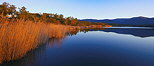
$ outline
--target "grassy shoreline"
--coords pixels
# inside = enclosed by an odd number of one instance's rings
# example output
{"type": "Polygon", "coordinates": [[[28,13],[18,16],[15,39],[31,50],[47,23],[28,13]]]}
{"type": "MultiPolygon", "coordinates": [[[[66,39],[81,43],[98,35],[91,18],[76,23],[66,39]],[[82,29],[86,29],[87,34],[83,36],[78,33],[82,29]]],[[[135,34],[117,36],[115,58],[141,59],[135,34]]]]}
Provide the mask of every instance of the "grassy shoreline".
{"type": "Polygon", "coordinates": [[[67,35],[65,34],[69,32],[72,30],[88,29],[91,28],[97,28],[106,27],[104,26],[97,25],[87,26],[76,26],[60,25],[61,24],[57,25],[51,23],[43,22],[35,22],[28,20],[27,21],[23,20],[9,20],[4,18],[0,20],[0,32],[1,30],[0,37],[0,63],[4,62],[5,61],[10,61],[19,59],[25,56],[27,52],[28,52],[36,48],[40,45],[43,44],[49,40],[47,39],[54,38],[63,38],[67,35]]]}
{"type": "Polygon", "coordinates": [[[16,22],[10,21],[3,19],[1,19],[0,24],[0,32],[1,30],[0,37],[0,63],[2,63],[4,61],[9,61],[19,59],[23,57],[27,52],[32,50],[36,48],[41,44],[45,43],[49,38],[60,38],[64,37],[67,30],[66,31],[66,26],[62,25],[57,25],[49,23],[43,22],[39,22],[35,23],[31,21],[27,21],[19,20],[16,22]]]}
{"type": "Polygon", "coordinates": [[[64,38],[68,32],[69,32],[72,30],[76,30],[94,28],[109,27],[112,25],[108,25],[104,23],[96,23],[84,21],[80,21],[76,18],[72,17],[64,17],[61,13],[60,15],[56,14],[48,13],[30,13],[30,12],[26,10],[26,7],[22,7],[17,10],[15,6],[5,2],[2,4],[0,4],[0,32],[1,30],[0,37],[0,63],[4,62],[5,61],[9,61],[19,59],[25,56],[27,52],[28,52],[36,48],[47,41],[51,38],[64,38]]]}

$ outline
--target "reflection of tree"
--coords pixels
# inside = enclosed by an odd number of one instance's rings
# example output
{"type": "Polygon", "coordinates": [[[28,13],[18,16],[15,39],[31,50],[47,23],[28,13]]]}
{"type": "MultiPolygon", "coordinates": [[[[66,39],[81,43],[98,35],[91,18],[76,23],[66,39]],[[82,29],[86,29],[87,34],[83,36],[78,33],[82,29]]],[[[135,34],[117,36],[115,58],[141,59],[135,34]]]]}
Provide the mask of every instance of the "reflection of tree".
{"type": "Polygon", "coordinates": [[[101,30],[105,30],[107,28],[92,28],[94,29],[88,28],[90,29],[86,29],[74,30],[70,30],[67,34],[68,36],[72,36],[77,34],[78,32],[82,32],[86,33],[90,31],[96,31],[101,30]]]}
{"type": "Polygon", "coordinates": [[[80,30],[80,32],[82,32],[86,33],[90,31],[89,29],[83,29],[85,30],[80,30]]]}
{"type": "Polygon", "coordinates": [[[72,36],[77,34],[79,31],[80,30],[70,30],[67,34],[68,36],[72,36]]]}
{"type": "Polygon", "coordinates": [[[88,30],[90,31],[98,31],[108,29],[106,28],[97,28],[93,29],[88,30]]]}

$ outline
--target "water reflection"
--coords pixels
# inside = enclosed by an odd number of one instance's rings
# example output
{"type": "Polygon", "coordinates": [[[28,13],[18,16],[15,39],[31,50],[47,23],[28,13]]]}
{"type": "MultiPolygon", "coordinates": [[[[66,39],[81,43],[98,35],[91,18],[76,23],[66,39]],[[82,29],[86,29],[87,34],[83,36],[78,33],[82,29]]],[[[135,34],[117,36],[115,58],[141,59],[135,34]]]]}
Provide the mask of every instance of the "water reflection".
{"type": "Polygon", "coordinates": [[[99,31],[112,32],[120,34],[124,34],[131,35],[144,38],[149,37],[150,37],[154,36],[154,29],[143,29],[145,28],[141,29],[143,28],[139,29],[135,29],[131,28],[132,29],[127,28],[123,29],[124,28],[112,29],[108,28],[110,29],[90,29],[90,31],[99,31]]]}
{"type": "Polygon", "coordinates": [[[86,33],[90,31],[101,31],[108,32],[112,32],[116,33],[121,34],[133,35],[134,36],[143,38],[150,37],[154,36],[154,28],[150,29],[152,28],[148,29],[142,27],[142,28],[137,27],[139,28],[132,28],[134,27],[128,28],[124,28],[120,27],[122,28],[103,28],[93,29],[79,30],[73,30],[69,32],[68,31],[68,36],[78,35],[77,34],[77,33],[82,32],[86,33]]]}
{"type": "Polygon", "coordinates": [[[97,31],[107,29],[105,28],[101,28],[97,29],[88,29],[76,30],[72,30],[67,33],[68,36],[71,36],[76,35],[80,32],[86,33],[90,31],[97,31]]]}
{"type": "Polygon", "coordinates": [[[38,62],[38,58],[39,59],[43,60],[41,61],[46,60],[41,57],[44,56],[46,47],[47,46],[43,45],[38,48],[28,53],[27,54],[25,57],[19,60],[7,62],[5,62],[2,64],[0,64],[0,66],[37,66],[38,64],[37,60],[38,62]],[[34,65],[31,65],[32,64],[34,65]]]}
{"type": "Polygon", "coordinates": [[[82,30],[72,30],[67,33],[68,37],[69,36],[77,35],[79,32],[83,32],[86,33],[90,31],[90,29],[84,29],[82,30]]]}
{"type": "Polygon", "coordinates": [[[41,46],[33,51],[28,53],[25,57],[21,59],[16,61],[6,62],[5,63],[0,65],[1,66],[104,66],[102,65],[107,66],[154,66],[154,48],[153,41],[154,37],[146,38],[139,38],[144,36],[145,37],[154,36],[153,34],[152,34],[154,30],[133,29],[132,29],[89,29],[85,30],[79,30],[77,31],[75,30],[68,33],[69,36],[64,38],[55,39],[51,38],[47,43],[41,46]]]}
{"type": "Polygon", "coordinates": [[[46,44],[48,45],[45,45],[49,48],[58,47],[56,48],[61,48],[62,44],[64,39],[66,39],[66,37],[64,38],[55,38],[57,39],[53,38],[50,38],[48,42],[46,44]]]}
{"type": "Polygon", "coordinates": [[[38,46],[40,47],[28,53],[27,54],[26,56],[21,59],[13,61],[7,62],[2,63],[4,64],[0,64],[0,66],[47,66],[49,65],[46,65],[47,59],[48,58],[46,54],[47,54],[47,48],[54,48],[52,47],[60,48],[62,45],[62,41],[63,43],[64,38],[60,38],[54,39],[53,38],[49,39],[49,41],[47,43],[40,46],[38,46]]]}
{"type": "Polygon", "coordinates": [[[154,28],[146,29],[148,28],[142,28],[144,27],[140,28],[139,27],[137,28],[132,28],[134,27],[128,28],[124,28],[120,27],[122,28],[103,28],[93,29],[79,30],[74,30],[73,32],[73,30],[68,33],[69,37],[70,36],[76,35],[78,32],[82,32],[86,33],[90,31],[101,31],[108,32],[112,32],[120,34],[124,34],[131,35],[144,38],[149,37],[150,37],[154,36],[154,28]]]}

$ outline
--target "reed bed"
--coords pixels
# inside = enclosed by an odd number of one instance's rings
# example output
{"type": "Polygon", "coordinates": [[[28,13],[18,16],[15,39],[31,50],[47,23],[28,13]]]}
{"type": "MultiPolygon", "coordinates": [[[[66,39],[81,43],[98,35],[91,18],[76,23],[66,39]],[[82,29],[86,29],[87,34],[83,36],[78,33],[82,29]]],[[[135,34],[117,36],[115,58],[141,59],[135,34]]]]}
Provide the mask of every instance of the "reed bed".
{"type": "Polygon", "coordinates": [[[0,19],[0,63],[4,62],[5,61],[9,61],[19,59],[23,57],[26,53],[38,47],[39,45],[44,43],[48,41],[49,38],[63,38],[65,35],[66,31],[66,27],[62,25],[55,25],[50,23],[42,22],[36,22],[21,20],[14,20],[0,19]]]}

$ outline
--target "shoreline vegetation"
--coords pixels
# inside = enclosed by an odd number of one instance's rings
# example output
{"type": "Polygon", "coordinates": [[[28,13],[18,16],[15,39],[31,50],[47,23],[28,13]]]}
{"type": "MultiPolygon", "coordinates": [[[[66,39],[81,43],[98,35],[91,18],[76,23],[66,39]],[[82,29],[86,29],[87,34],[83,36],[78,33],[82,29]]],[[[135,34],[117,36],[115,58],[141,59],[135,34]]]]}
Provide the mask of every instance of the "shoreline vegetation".
{"type": "Polygon", "coordinates": [[[70,17],[65,17],[62,15],[45,13],[39,14],[41,13],[31,13],[28,11],[27,11],[25,7],[19,8],[18,12],[16,7],[14,5],[10,5],[9,3],[4,2],[4,3],[0,5],[0,32],[1,30],[0,37],[0,63],[10,61],[19,59],[25,56],[27,52],[31,51],[36,48],[38,48],[39,45],[44,44],[51,38],[64,38],[68,32],[69,32],[72,30],[77,30],[91,28],[92,28],[111,27],[113,26],[103,23],[95,23],[84,21],[80,21],[76,18],[70,17]]]}
{"type": "Polygon", "coordinates": [[[1,33],[0,34],[0,61],[2,64],[2,61],[9,61],[19,59],[23,57],[26,53],[36,48],[40,45],[43,44],[48,41],[49,38],[63,38],[65,36],[65,32],[66,30],[65,26],[61,25],[48,24],[39,22],[37,23],[35,23],[31,21],[24,21],[20,20],[14,23],[6,21],[4,21],[4,22],[0,24],[0,29],[1,33]],[[62,28],[59,28],[60,27],[62,28]]]}

